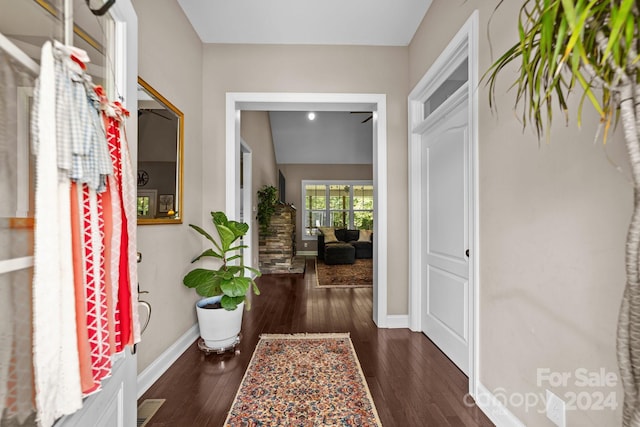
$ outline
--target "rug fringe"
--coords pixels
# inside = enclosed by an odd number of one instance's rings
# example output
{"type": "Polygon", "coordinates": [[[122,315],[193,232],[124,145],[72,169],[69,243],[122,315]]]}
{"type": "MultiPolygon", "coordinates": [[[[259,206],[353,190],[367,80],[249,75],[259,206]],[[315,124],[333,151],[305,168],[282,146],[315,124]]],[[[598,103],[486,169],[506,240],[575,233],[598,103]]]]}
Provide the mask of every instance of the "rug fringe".
{"type": "Polygon", "coordinates": [[[259,338],[264,340],[271,339],[298,339],[321,338],[350,338],[350,332],[344,333],[305,333],[283,334],[261,334],[259,338]]]}

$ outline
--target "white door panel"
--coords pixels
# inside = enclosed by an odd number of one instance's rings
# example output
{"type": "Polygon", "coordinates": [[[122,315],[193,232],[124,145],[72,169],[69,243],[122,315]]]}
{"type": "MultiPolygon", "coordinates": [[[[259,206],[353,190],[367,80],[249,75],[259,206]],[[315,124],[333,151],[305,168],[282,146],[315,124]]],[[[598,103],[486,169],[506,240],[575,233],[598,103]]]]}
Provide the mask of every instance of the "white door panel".
{"type": "Polygon", "coordinates": [[[136,377],[136,356],[131,354],[129,348],[126,348],[123,355],[114,356],[118,360],[114,362],[111,377],[102,381],[102,390],[86,398],[83,404],[83,408],[74,414],[64,417],[56,423],[54,427],[133,427],[135,424],[137,408],[136,400],[137,396],[136,377]]]}
{"type": "Polygon", "coordinates": [[[456,335],[462,342],[466,342],[468,338],[467,310],[460,310],[460,307],[468,308],[468,280],[445,271],[434,267],[429,267],[427,273],[429,277],[427,281],[429,288],[426,294],[430,297],[427,303],[427,310],[431,316],[440,321],[442,327],[446,328],[450,332],[456,335]]]}
{"type": "Polygon", "coordinates": [[[422,162],[423,166],[422,187],[423,212],[425,213],[422,241],[423,252],[422,317],[422,330],[463,372],[468,373],[469,361],[469,264],[466,252],[468,248],[469,190],[468,157],[468,112],[466,102],[461,102],[457,107],[422,134],[422,162]]]}
{"type": "Polygon", "coordinates": [[[438,254],[465,262],[466,238],[466,192],[459,189],[466,189],[465,158],[465,129],[457,128],[446,128],[434,135],[427,135],[423,137],[428,153],[428,161],[427,166],[429,198],[428,207],[428,225],[429,235],[427,251],[431,254],[438,254]]]}

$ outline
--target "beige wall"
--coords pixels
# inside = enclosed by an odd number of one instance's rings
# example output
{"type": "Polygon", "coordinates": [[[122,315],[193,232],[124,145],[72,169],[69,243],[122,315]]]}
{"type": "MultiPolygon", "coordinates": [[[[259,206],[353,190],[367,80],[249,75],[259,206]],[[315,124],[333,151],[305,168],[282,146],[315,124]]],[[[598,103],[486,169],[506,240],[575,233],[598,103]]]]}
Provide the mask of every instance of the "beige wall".
{"type": "MultiPolygon", "coordinates": [[[[480,380],[490,391],[512,395],[543,392],[546,387],[562,395],[566,392],[610,392],[611,388],[578,388],[572,376],[563,388],[537,382],[537,368],[573,373],[578,368],[615,372],[615,323],[624,280],[624,236],[631,209],[631,190],[624,177],[610,165],[601,145],[592,144],[596,117],[587,112],[582,131],[577,131],[574,119],[566,129],[558,122],[551,134],[551,144],[538,144],[530,130],[523,132],[511,113],[513,94],[504,94],[509,85],[506,72],[498,91],[499,116],[490,114],[485,86],[479,88],[480,282],[480,380]]],[[[407,164],[406,97],[474,9],[480,9],[480,71],[490,64],[486,27],[494,3],[472,0],[458,4],[435,0],[409,48],[298,46],[206,45],[203,49],[175,1],[136,0],[140,23],[140,75],[185,113],[185,222],[201,222],[205,212],[225,208],[225,92],[337,92],[386,93],[388,106],[389,234],[389,314],[407,314],[407,164]]],[[[156,314],[139,350],[139,370],[144,368],[195,322],[192,305],[197,297],[179,284],[190,259],[202,244],[184,225],[139,227],[139,241],[144,260],[140,267],[141,288],[151,290],[150,298],[156,314]]],[[[516,37],[517,4],[504,2],[491,26],[494,52],[502,52],[516,37]]],[[[574,411],[568,411],[569,425],[594,426],[619,424],[620,411],[574,411]]],[[[538,410],[512,405],[508,406],[526,425],[552,425],[538,410]]],[[[614,161],[625,163],[620,137],[614,137],[605,148],[614,161]]],[[[287,175],[287,190],[296,186],[287,175]]],[[[621,404],[619,387],[614,389],[621,404]]]]}
{"type": "Polygon", "coordinates": [[[182,278],[189,266],[189,262],[200,250],[203,243],[197,234],[188,228],[187,223],[202,224],[203,215],[202,196],[202,94],[201,90],[202,74],[202,45],[177,3],[171,0],[136,0],[134,4],[139,22],[139,75],[185,114],[184,151],[184,225],[147,225],[138,227],[138,249],[143,255],[143,260],[139,267],[139,281],[141,290],[150,291],[144,297],[152,304],[153,316],[139,346],[138,357],[138,372],[142,371],[196,322],[194,304],[197,299],[196,293],[182,285],[182,278]]]}
{"type": "Polygon", "coordinates": [[[341,165],[335,164],[281,164],[279,167],[286,179],[286,201],[293,204],[297,207],[296,218],[296,227],[297,251],[317,251],[317,240],[302,240],[302,233],[303,229],[302,214],[303,203],[302,196],[302,180],[373,180],[373,166],[368,164],[341,165]]]}
{"type": "Polygon", "coordinates": [[[249,224],[253,243],[252,252],[253,266],[257,269],[259,248],[257,243],[259,238],[259,225],[256,219],[257,191],[266,185],[278,186],[278,170],[276,164],[275,155],[268,112],[254,111],[241,111],[241,136],[245,143],[250,146],[252,153],[252,183],[250,189],[252,193],[252,206],[250,215],[251,221],[249,224]]]}
{"type": "Polygon", "coordinates": [[[225,207],[224,183],[225,179],[225,92],[310,92],[383,93],[387,95],[388,179],[388,232],[390,236],[388,248],[388,314],[407,314],[407,308],[407,193],[407,116],[406,112],[408,49],[401,47],[311,46],[234,45],[204,45],[204,56],[203,92],[204,98],[204,142],[203,159],[207,166],[204,171],[204,182],[217,184],[204,186],[204,209],[225,207]]]}
{"type": "MultiPolygon", "coordinates": [[[[479,91],[480,289],[480,381],[491,391],[507,399],[530,393],[542,394],[547,387],[561,396],[568,392],[584,392],[595,400],[595,392],[617,392],[618,404],[623,403],[620,387],[577,387],[575,369],[582,368],[617,373],[615,357],[615,325],[624,282],[624,240],[631,209],[631,187],[609,162],[601,144],[593,143],[597,117],[586,106],[583,130],[577,130],[574,113],[567,128],[559,117],[552,131],[550,144],[538,143],[530,128],[523,133],[512,112],[514,93],[505,93],[516,74],[514,68],[504,72],[498,92],[499,115],[492,115],[488,107],[486,87],[481,85],[479,91]],[[537,369],[571,373],[565,387],[551,387],[547,381],[538,381],[537,369]]],[[[476,0],[454,3],[444,0],[435,0],[409,48],[409,82],[412,89],[475,8],[480,10],[480,74],[490,66],[489,46],[486,35],[487,21],[496,3],[476,0]]],[[[517,38],[516,21],[520,2],[503,2],[490,27],[495,56],[504,52],[517,38]]],[[[620,410],[569,410],[567,414],[568,425],[583,426],[620,425],[620,410]]],[[[526,411],[523,406],[510,404],[509,409],[527,425],[550,426],[541,404],[526,411]]],[[[605,147],[615,162],[625,165],[621,138],[617,135],[605,147]]]]}

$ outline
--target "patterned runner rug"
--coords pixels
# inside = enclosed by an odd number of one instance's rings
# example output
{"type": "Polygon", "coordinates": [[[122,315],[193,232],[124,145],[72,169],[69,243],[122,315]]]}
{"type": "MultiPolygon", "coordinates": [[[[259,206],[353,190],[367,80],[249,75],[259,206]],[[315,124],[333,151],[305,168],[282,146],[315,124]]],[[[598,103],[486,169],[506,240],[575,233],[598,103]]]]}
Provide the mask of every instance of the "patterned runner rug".
{"type": "Polygon", "coordinates": [[[335,334],[262,335],[258,343],[224,426],[293,426],[297,427],[336,426],[382,426],[349,336],[349,334],[335,334]]]}
{"type": "Polygon", "coordinates": [[[373,259],[356,259],[354,264],[338,265],[327,265],[321,260],[316,260],[316,270],[317,286],[321,288],[326,288],[330,287],[343,288],[373,287],[373,259]]]}

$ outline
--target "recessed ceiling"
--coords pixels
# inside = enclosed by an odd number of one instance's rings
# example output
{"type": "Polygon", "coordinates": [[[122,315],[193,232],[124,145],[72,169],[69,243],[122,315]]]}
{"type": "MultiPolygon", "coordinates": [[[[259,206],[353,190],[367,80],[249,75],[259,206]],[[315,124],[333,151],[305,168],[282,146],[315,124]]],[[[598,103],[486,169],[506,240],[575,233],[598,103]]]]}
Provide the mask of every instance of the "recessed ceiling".
{"type": "Polygon", "coordinates": [[[320,1],[286,0],[177,0],[203,43],[291,44],[336,45],[408,46],[433,0],[324,0],[320,1]]]}

